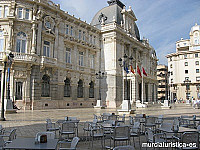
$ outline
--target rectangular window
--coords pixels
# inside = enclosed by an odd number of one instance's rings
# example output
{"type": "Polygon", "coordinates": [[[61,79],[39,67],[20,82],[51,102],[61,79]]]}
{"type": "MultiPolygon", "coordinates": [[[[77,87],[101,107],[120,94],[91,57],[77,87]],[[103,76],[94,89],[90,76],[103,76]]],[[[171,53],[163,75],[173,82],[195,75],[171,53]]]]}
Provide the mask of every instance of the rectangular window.
{"type": "Polygon", "coordinates": [[[25,53],[26,47],[26,40],[22,40],[22,46],[21,53],[25,53]]]}
{"type": "Polygon", "coordinates": [[[81,40],[81,32],[83,31],[79,30],[79,40],[81,40]]]}
{"type": "Polygon", "coordinates": [[[185,70],[185,74],[188,74],[188,70],[185,70]]]}
{"type": "Polygon", "coordinates": [[[69,34],[69,25],[66,25],[66,32],[65,30],[66,34],[69,34]]]}
{"type": "Polygon", "coordinates": [[[16,82],[15,96],[16,100],[22,100],[22,92],[23,86],[23,82],[16,82]]]}
{"type": "Polygon", "coordinates": [[[90,35],[90,42],[92,45],[92,35],[90,35]]]}
{"type": "Polygon", "coordinates": [[[195,58],[198,58],[198,53],[196,53],[195,56],[195,58]]]}
{"type": "Polygon", "coordinates": [[[2,18],[2,6],[0,6],[0,18],[2,18]]]}
{"type": "Polygon", "coordinates": [[[190,90],[190,85],[188,84],[186,84],[186,90],[190,90]]]}
{"type": "Polygon", "coordinates": [[[188,66],[188,62],[185,62],[185,66],[188,66]]]}
{"type": "Polygon", "coordinates": [[[173,79],[171,79],[171,83],[173,83],[173,79]]]}
{"type": "Polygon", "coordinates": [[[4,39],[0,39],[0,52],[3,52],[4,50],[4,39]]]}
{"type": "Polygon", "coordinates": [[[172,57],[170,57],[170,61],[172,61],[172,57]]]}
{"type": "Polygon", "coordinates": [[[66,63],[71,63],[71,49],[70,48],[66,48],[66,63]]]}
{"type": "Polygon", "coordinates": [[[90,68],[94,69],[94,62],[95,56],[94,55],[90,55],[90,68]]]}
{"type": "Polygon", "coordinates": [[[85,32],[83,32],[83,41],[85,41],[85,32]]]}
{"type": "Polygon", "coordinates": [[[195,61],[195,64],[198,65],[199,65],[199,61],[195,61]]]}
{"type": "Polygon", "coordinates": [[[173,68],[172,64],[171,63],[170,68],[173,68]]]}
{"type": "Polygon", "coordinates": [[[44,56],[50,57],[50,42],[46,41],[44,41],[43,53],[43,57],[44,56]]]}
{"type": "Polygon", "coordinates": [[[196,73],[199,73],[199,69],[196,69],[196,73]]]}
{"type": "Polygon", "coordinates": [[[23,8],[18,8],[18,17],[19,19],[23,19],[23,8]]]}
{"type": "Polygon", "coordinates": [[[184,57],[184,59],[187,59],[187,54],[185,54],[184,57]]]}
{"type": "Polygon", "coordinates": [[[196,77],[196,81],[200,81],[200,76],[198,77],[196,77]]]}
{"type": "Polygon", "coordinates": [[[84,60],[83,57],[84,59],[84,53],[83,52],[79,52],[79,66],[83,66],[84,65],[84,61],[83,63],[84,60]]]}
{"type": "Polygon", "coordinates": [[[96,43],[96,37],[94,35],[93,42],[94,46],[96,43]]]}
{"type": "Polygon", "coordinates": [[[29,9],[26,9],[25,15],[25,19],[29,20],[29,9]]]}
{"type": "Polygon", "coordinates": [[[71,25],[71,28],[70,35],[73,36],[73,27],[71,25]]]}
{"type": "Polygon", "coordinates": [[[171,72],[171,75],[173,75],[173,72],[171,72]]]}
{"type": "Polygon", "coordinates": [[[4,8],[4,18],[6,18],[8,16],[9,8],[10,7],[6,6],[4,8]]]}

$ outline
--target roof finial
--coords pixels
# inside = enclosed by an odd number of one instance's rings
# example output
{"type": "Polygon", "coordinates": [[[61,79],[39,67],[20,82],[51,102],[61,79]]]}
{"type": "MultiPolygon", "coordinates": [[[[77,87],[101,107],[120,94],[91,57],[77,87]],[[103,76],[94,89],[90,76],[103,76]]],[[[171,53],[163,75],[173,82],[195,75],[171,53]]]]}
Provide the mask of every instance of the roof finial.
{"type": "Polygon", "coordinates": [[[199,24],[195,23],[195,27],[196,26],[199,24]]]}

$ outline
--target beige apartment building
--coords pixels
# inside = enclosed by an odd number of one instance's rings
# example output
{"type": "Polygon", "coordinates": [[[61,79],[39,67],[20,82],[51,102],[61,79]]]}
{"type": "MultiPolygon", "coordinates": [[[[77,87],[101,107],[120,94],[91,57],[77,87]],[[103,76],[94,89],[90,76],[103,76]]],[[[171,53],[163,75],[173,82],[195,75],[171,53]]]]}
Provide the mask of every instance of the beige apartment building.
{"type": "Polygon", "coordinates": [[[176,53],[172,53],[167,55],[168,61],[168,69],[170,73],[169,82],[170,86],[170,90],[172,93],[171,99],[177,98],[178,99],[191,99],[192,97],[196,99],[199,98],[200,78],[200,68],[199,64],[200,60],[200,25],[196,24],[191,28],[189,35],[190,35],[190,39],[185,39],[181,38],[181,40],[177,41],[176,44],[176,53]]]}
{"type": "Polygon", "coordinates": [[[169,95],[168,94],[169,90],[168,92],[168,66],[160,64],[160,65],[157,66],[157,72],[158,88],[158,100],[159,100],[163,102],[165,100],[167,100],[169,95]]]}
{"type": "MultiPolygon", "coordinates": [[[[49,0],[5,0],[0,2],[0,61],[2,62],[3,55],[12,52],[14,55],[14,61],[10,67],[10,89],[11,99],[20,107],[27,109],[71,108],[88,107],[94,107],[99,97],[99,87],[101,90],[102,102],[110,108],[115,108],[121,105],[123,98],[124,71],[119,65],[118,59],[125,54],[134,57],[133,69],[143,66],[148,75],[144,77],[144,90],[142,93],[142,79],[136,74],[128,74],[129,86],[128,92],[130,101],[134,102],[143,98],[148,102],[156,101],[157,87],[156,73],[157,59],[155,51],[150,45],[146,39],[140,39],[139,31],[136,24],[137,20],[131,8],[126,9],[125,5],[118,0],[112,0],[108,1],[109,6],[105,7],[96,14],[90,24],[75,17],[60,9],[60,5],[56,4],[49,0]],[[100,86],[95,74],[100,71],[105,73],[105,78],[103,78],[100,86]]],[[[3,80],[3,63],[1,63],[0,69],[2,74],[1,81],[3,80]]]]}

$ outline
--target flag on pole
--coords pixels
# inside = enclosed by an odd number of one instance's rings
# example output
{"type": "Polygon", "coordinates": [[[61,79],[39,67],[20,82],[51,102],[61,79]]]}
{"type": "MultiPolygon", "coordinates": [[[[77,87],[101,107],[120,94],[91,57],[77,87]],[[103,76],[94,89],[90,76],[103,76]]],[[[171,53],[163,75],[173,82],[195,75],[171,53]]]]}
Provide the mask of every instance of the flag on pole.
{"type": "Polygon", "coordinates": [[[140,76],[141,77],[142,77],[141,72],[138,66],[137,67],[137,71],[140,76]]]}
{"type": "Polygon", "coordinates": [[[128,67],[126,65],[124,60],[123,66],[124,64],[124,69],[128,75],[129,72],[128,67]]]}
{"type": "Polygon", "coordinates": [[[142,66],[142,69],[143,73],[146,77],[147,75],[147,74],[144,69],[142,66]]]}
{"type": "Polygon", "coordinates": [[[130,68],[131,67],[130,71],[134,74],[135,74],[134,70],[131,64],[130,68]]]}

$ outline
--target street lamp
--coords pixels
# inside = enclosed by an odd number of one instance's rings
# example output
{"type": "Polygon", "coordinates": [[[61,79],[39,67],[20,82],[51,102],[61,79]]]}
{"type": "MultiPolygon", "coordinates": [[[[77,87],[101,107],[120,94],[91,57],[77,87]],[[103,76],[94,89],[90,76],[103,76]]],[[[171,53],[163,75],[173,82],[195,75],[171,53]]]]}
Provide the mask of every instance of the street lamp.
{"type": "Polygon", "coordinates": [[[6,70],[6,66],[8,59],[8,55],[7,57],[5,53],[3,57],[4,69],[3,82],[3,88],[2,93],[3,91],[2,96],[2,101],[1,99],[2,104],[1,111],[1,116],[0,121],[5,121],[4,110],[4,100],[5,86],[5,78],[6,70]]]}
{"type": "MultiPolygon", "coordinates": [[[[124,90],[124,99],[123,103],[125,104],[122,104],[122,110],[129,111],[130,109],[130,100],[128,96],[128,83],[127,74],[128,74],[126,71],[125,76],[125,86],[126,90],[124,90]]],[[[124,70],[129,68],[129,67],[132,63],[133,58],[131,55],[130,57],[126,54],[124,54],[123,58],[120,58],[118,59],[120,67],[124,68],[124,70]],[[123,64],[122,62],[123,60],[123,64]]]]}
{"type": "Polygon", "coordinates": [[[184,80],[186,81],[182,81],[186,84],[186,89],[187,93],[186,94],[186,99],[189,100],[189,93],[188,95],[189,87],[189,83],[191,83],[191,79],[190,81],[187,77],[187,79],[184,80]]]}
{"type": "Polygon", "coordinates": [[[8,72],[7,85],[7,97],[6,95],[7,100],[10,100],[10,69],[13,61],[14,55],[10,52],[9,56],[8,57],[8,72]]]}
{"type": "Polygon", "coordinates": [[[170,88],[172,84],[172,83],[171,81],[171,85],[169,80],[171,73],[170,71],[167,72],[168,82],[168,99],[170,102],[171,103],[172,103],[172,99],[171,92],[170,88]]]}

